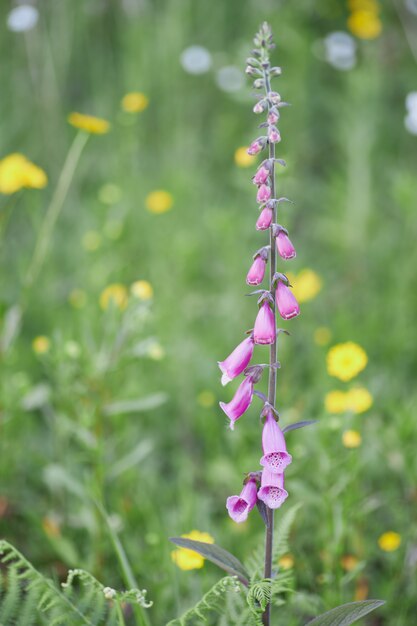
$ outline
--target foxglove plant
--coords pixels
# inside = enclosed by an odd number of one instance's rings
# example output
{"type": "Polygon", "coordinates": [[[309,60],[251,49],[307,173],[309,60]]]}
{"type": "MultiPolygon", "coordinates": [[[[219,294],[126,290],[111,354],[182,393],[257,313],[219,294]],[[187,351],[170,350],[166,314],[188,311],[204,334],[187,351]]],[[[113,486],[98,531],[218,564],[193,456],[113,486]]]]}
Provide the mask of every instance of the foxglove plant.
{"type": "MultiPolygon", "coordinates": [[[[280,116],[280,110],[288,104],[283,102],[280,95],[271,89],[271,78],[281,74],[281,68],[271,66],[269,55],[274,46],[269,26],[264,24],[255,39],[256,48],[247,63],[246,73],[255,77],[254,88],[264,91],[253,108],[255,114],[265,115],[266,119],[260,126],[266,133],[253,141],[248,150],[249,155],[256,155],[266,150],[267,154],[260,164],[251,181],[257,186],[256,200],[260,209],[260,215],[256,223],[256,230],[269,230],[269,241],[256,253],[245,282],[251,285],[260,285],[264,279],[265,267],[269,257],[269,273],[267,289],[261,291],[258,301],[259,309],[251,336],[255,345],[269,345],[268,384],[268,397],[257,391],[263,402],[261,416],[264,420],[262,439],[263,454],[260,460],[262,472],[249,472],[240,496],[230,496],[227,501],[227,509],[232,519],[238,523],[246,520],[249,512],[257,503],[263,514],[266,523],[265,578],[271,578],[274,510],[283,504],[288,495],[284,487],[284,471],[291,462],[291,456],[287,451],[284,435],[277,423],[279,416],[276,406],[277,343],[276,312],[287,321],[300,313],[298,304],[290,289],[289,281],[285,275],[277,272],[277,255],[286,260],[295,258],[295,250],[284,227],[277,223],[277,210],[280,203],[287,199],[278,197],[276,192],[275,169],[277,163],[284,164],[275,154],[276,144],[281,141],[281,135],[276,125],[280,116]],[[254,496],[255,483],[257,487],[256,500],[254,496]]],[[[254,386],[260,379],[265,366],[251,366],[241,370],[244,378],[231,402],[227,404],[220,402],[220,406],[229,418],[232,430],[236,421],[250,406],[254,393],[254,386]]],[[[270,604],[263,615],[264,624],[270,624],[270,604]]],[[[227,360],[219,364],[224,377],[224,364],[227,360]]],[[[239,350],[239,345],[232,354],[239,350]]]]}
{"type": "MultiPolygon", "coordinates": [[[[279,414],[276,406],[277,360],[277,337],[286,330],[277,327],[277,315],[287,321],[299,315],[300,309],[286,274],[277,271],[277,258],[289,261],[297,255],[286,228],[277,222],[277,214],[280,203],[289,200],[276,194],[275,169],[277,164],[285,166],[285,161],[276,157],[275,148],[282,138],[277,127],[281,109],[288,104],[282,101],[280,94],[271,88],[271,79],[281,74],[281,68],[271,66],[269,55],[274,46],[270,26],[264,22],[254,40],[255,48],[247,62],[246,73],[254,78],[253,88],[263,91],[253,108],[254,114],[266,116],[259,127],[266,133],[253,140],[247,151],[252,156],[267,152],[252,178],[252,183],[257,186],[256,201],[259,205],[259,216],[256,222],[256,231],[268,231],[268,240],[255,254],[246,278],[247,285],[261,286],[265,279],[267,263],[269,262],[269,273],[266,288],[253,291],[251,295],[258,295],[258,310],[253,327],[226,359],[218,362],[223,386],[242,376],[233,398],[228,403],[220,401],[220,407],[229,419],[230,430],[234,430],[237,421],[250,409],[255,395],[262,400],[260,416],[263,423],[261,440],[260,469],[247,472],[240,494],[228,496],[226,506],[229,516],[237,523],[245,522],[252,509],[257,507],[265,523],[266,531],[265,542],[264,581],[255,581],[237,558],[219,546],[177,537],[170,539],[178,546],[196,551],[225,570],[248,589],[247,602],[258,623],[261,615],[263,626],[270,626],[271,595],[279,586],[279,573],[272,571],[274,511],[282,506],[289,496],[285,486],[285,472],[293,459],[287,450],[285,432],[311,424],[314,420],[291,424],[282,430],[279,425],[279,414]],[[251,364],[256,347],[270,346],[268,364],[251,364]],[[268,374],[268,389],[267,396],[256,388],[266,370],[268,374]],[[270,592],[264,591],[266,584],[270,592]]],[[[347,626],[383,603],[374,600],[343,605],[312,621],[316,625],[343,623],[347,626]]],[[[207,608],[207,601],[203,599],[203,606],[207,608]]]]}

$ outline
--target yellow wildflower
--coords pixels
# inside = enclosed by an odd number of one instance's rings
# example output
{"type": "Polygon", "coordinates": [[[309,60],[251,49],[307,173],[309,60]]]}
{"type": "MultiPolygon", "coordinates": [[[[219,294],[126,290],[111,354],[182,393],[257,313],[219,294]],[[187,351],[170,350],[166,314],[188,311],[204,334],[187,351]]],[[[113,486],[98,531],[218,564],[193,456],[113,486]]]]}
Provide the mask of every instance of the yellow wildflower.
{"type": "Polygon", "coordinates": [[[82,244],[85,249],[90,252],[95,251],[100,247],[101,242],[102,238],[100,234],[96,231],[89,231],[84,234],[82,240],[82,244]]]}
{"type": "Polygon", "coordinates": [[[292,569],[294,565],[294,558],[292,554],[288,554],[283,556],[278,560],[278,565],[284,570],[292,569]]]}
{"type": "Polygon", "coordinates": [[[327,393],[325,397],[325,407],[326,411],[332,414],[337,414],[345,412],[347,407],[347,393],[341,391],[335,390],[327,393]]]}
{"type": "Polygon", "coordinates": [[[107,120],[93,116],[80,113],[76,112],[71,112],[67,119],[70,124],[71,125],[76,128],[92,134],[106,134],[110,128],[110,124],[107,120]]]}
{"type": "Polygon", "coordinates": [[[369,391],[363,387],[355,387],[346,392],[335,390],[326,394],[325,399],[325,407],[327,412],[334,414],[342,413],[346,411],[351,411],[356,414],[362,413],[368,410],[372,406],[373,398],[369,391]]]}
{"type": "Polygon", "coordinates": [[[32,345],[32,347],[35,353],[38,354],[44,354],[48,352],[50,348],[50,341],[48,337],[44,336],[38,336],[33,340],[32,345]]]}
{"type": "Polygon", "coordinates": [[[341,558],[340,563],[343,569],[348,572],[352,571],[357,566],[359,561],[357,557],[353,555],[349,554],[346,554],[341,558]]]}
{"type": "Polygon", "coordinates": [[[70,293],[68,297],[69,303],[75,308],[82,308],[85,306],[87,298],[85,291],[81,290],[82,289],[74,288],[70,293]]]}
{"type": "Polygon", "coordinates": [[[148,281],[144,280],[138,280],[133,283],[130,288],[132,295],[141,300],[148,300],[152,299],[154,294],[152,285],[148,281]]]}
{"type": "Polygon", "coordinates": [[[209,408],[213,406],[215,402],[215,397],[212,391],[208,390],[204,390],[199,393],[197,397],[197,401],[200,406],[204,408],[209,408]]]}
{"type": "Polygon", "coordinates": [[[313,335],[315,343],[320,346],[324,346],[328,344],[330,342],[332,334],[329,328],[325,327],[319,327],[314,331],[314,335],[313,335]]]}
{"type": "Polygon", "coordinates": [[[289,273],[287,275],[293,288],[293,292],[298,302],[302,303],[314,299],[322,288],[322,280],[317,273],[310,269],[307,268],[302,270],[296,275],[289,273]]]}
{"type": "Polygon", "coordinates": [[[362,413],[366,411],[372,406],[373,402],[373,398],[370,392],[364,387],[356,387],[349,390],[346,395],[346,399],[347,407],[355,413],[358,414],[362,413]]]}
{"type": "Polygon", "coordinates": [[[164,213],[171,209],[173,203],[173,199],[172,195],[168,192],[163,190],[157,190],[148,194],[145,200],[146,206],[149,212],[156,214],[164,213]]]}
{"type": "Polygon", "coordinates": [[[106,287],[102,292],[99,299],[100,307],[104,310],[108,308],[112,304],[117,306],[120,310],[124,310],[127,306],[128,302],[128,295],[126,287],[123,285],[118,283],[114,283],[106,287]]]}
{"type": "Polygon", "coordinates": [[[147,108],[149,103],[148,97],[144,94],[140,92],[130,92],[125,95],[121,101],[121,105],[123,110],[129,113],[137,113],[141,112],[147,108]]]}
{"type": "Polygon", "coordinates": [[[148,346],[147,351],[147,355],[153,360],[157,361],[162,360],[165,356],[165,352],[163,348],[160,344],[156,342],[153,342],[148,346]]]}
{"type": "Polygon", "coordinates": [[[24,179],[25,183],[24,186],[28,188],[34,188],[39,189],[44,188],[47,184],[48,179],[45,172],[39,167],[29,161],[27,161],[26,167],[24,173],[24,179]]]}
{"type": "Polygon", "coordinates": [[[48,180],[45,172],[40,168],[27,159],[24,155],[17,153],[13,153],[0,160],[0,192],[4,194],[12,194],[23,188],[34,188],[39,189],[44,188],[47,184],[48,180]]]}
{"type": "Polygon", "coordinates": [[[367,354],[361,346],[353,342],[345,342],[347,343],[338,344],[332,347],[327,354],[327,370],[330,376],[334,376],[345,382],[353,378],[366,367],[368,360],[367,354]]]}
{"type": "Polygon", "coordinates": [[[234,158],[235,164],[239,167],[246,168],[254,165],[254,156],[248,154],[247,152],[248,146],[244,147],[240,147],[236,150],[234,154],[234,158]]]}
{"type": "MultiPolygon", "coordinates": [[[[203,567],[205,559],[198,553],[192,550],[183,548],[179,548],[171,552],[172,561],[181,569],[185,571],[195,569],[199,569],[203,567]]],[[[214,543],[214,538],[207,533],[194,530],[189,533],[182,535],[183,538],[187,538],[193,540],[211,544],[214,543]]]]}
{"type": "Polygon", "coordinates": [[[401,543],[401,535],[393,531],[389,531],[384,533],[379,537],[378,542],[379,547],[384,551],[389,552],[394,551],[398,549],[401,543]]]}
{"type": "Polygon", "coordinates": [[[354,430],[348,430],[343,433],[342,437],[343,445],[347,448],[351,448],[351,449],[359,447],[361,444],[362,440],[361,436],[359,432],[354,430]]]}
{"type": "Polygon", "coordinates": [[[365,40],[373,39],[379,36],[382,30],[382,23],[376,11],[359,9],[353,12],[349,17],[347,23],[348,27],[352,34],[361,39],[367,39],[365,40]]]}

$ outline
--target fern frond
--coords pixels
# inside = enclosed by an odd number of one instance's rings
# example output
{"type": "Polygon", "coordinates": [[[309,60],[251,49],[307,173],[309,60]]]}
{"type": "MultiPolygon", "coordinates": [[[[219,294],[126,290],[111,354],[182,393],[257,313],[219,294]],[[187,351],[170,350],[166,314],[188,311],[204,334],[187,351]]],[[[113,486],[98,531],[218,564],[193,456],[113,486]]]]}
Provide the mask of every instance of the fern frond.
{"type": "Polygon", "coordinates": [[[0,562],[7,566],[7,577],[0,573],[0,625],[29,626],[43,624],[51,626],[117,626],[125,625],[121,606],[124,601],[148,609],[153,603],[146,601],[146,590],[132,589],[120,592],[105,586],[89,573],[79,569],[70,570],[62,591],[50,580],[37,571],[18,550],[6,541],[0,541],[0,562]]]}
{"type": "Polygon", "coordinates": [[[279,558],[289,551],[289,537],[297,515],[303,503],[298,503],[287,510],[282,517],[278,526],[278,531],[276,534],[273,552],[273,562],[277,562],[279,558]]]}
{"type": "Polygon", "coordinates": [[[196,624],[196,618],[205,622],[208,614],[213,613],[224,614],[225,600],[227,592],[241,593],[242,589],[236,577],[227,576],[219,580],[203,597],[199,602],[180,617],[170,621],[166,626],[187,626],[191,624],[196,624]]]}
{"type": "Polygon", "coordinates": [[[19,618],[29,598],[33,599],[35,592],[30,593],[30,589],[36,589],[37,604],[36,609],[41,612],[50,613],[52,617],[56,617],[53,609],[59,605],[60,621],[55,623],[63,625],[77,619],[80,625],[95,626],[89,620],[85,618],[75,605],[56,588],[53,582],[39,573],[20,552],[5,540],[0,540],[0,561],[8,567],[8,581],[7,590],[3,597],[1,602],[0,623],[8,624],[19,618]]]}
{"type": "Polygon", "coordinates": [[[284,571],[272,579],[262,579],[251,584],[247,596],[247,601],[255,624],[262,626],[262,615],[267,605],[271,603],[278,605],[283,604],[284,600],[279,596],[292,590],[292,585],[293,579],[292,572],[288,571],[284,571]]]}
{"type": "MultiPolygon", "coordinates": [[[[275,565],[280,557],[289,551],[288,541],[291,530],[296,518],[296,516],[302,504],[298,503],[290,508],[286,509],[279,522],[275,535],[275,539],[273,553],[273,562],[275,565]]],[[[262,577],[264,565],[264,555],[262,551],[256,550],[245,561],[245,566],[251,575],[251,580],[252,582],[262,577]]]]}

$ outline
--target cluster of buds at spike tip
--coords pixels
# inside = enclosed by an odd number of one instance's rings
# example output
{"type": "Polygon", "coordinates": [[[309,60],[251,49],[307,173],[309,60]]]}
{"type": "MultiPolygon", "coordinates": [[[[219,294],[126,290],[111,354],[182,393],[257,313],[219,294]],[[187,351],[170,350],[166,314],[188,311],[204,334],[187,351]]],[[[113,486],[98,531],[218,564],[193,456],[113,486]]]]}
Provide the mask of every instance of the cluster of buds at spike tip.
{"type": "Polygon", "coordinates": [[[275,158],[275,147],[282,139],[277,125],[280,118],[280,109],[286,105],[279,93],[271,89],[271,78],[281,74],[281,68],[270,66],[269,53],[274,47],[271,30],[267,24],[263,24],[254,40],[256,47],[247,60],[246,73],[254,78],[253,88],[265,90],[263,94],[259,96],[253,110],[256,115],[265,115],[266,119],[260,126],[264,133],[252,141],[247,151],[251,155],[256,155],[268,148],[268,153],[253,176],[252,181],[257,187],[256,200],[260,211],[255,230],[269,232],[269,242],[256,252],[246,278],[247,285],[260,286],[264,280],[268,261],[270,261],[270,275],[268,287],[254,292],[258,296],[258,309],[253,328],[248,333],[248,337],[239,344],[224,361],[219,362],[223,386],[243,374],[243,378],[229,403],[220,402],[220,406],[230,421],[230,429],[234,429],[236,421],[248,410],[255,395],[263,401],[261,416],[263,420],[261,470],[247,474],[241,494],[227,498],[227,509],[231,518],[237,522],[243,522],[256,504],[274,509],[280,507],[288,495],[284,487],[284,471],[291,462],[291,455],[287,452],[285,438],[278,424],[279,417],[275,407],[275,371],[280,365],[275,361],[277,336],[281,329],[276,328],[277,311],[285,321],[298,315],[300,311],[287,277],[276,271],[276,258],[290,260],[297,255],[286,228],[275,222],[280,203],[289,199],[275,196],[275,164],[285,165],[285,161],[275,158]],[[270,364],[251,364],[255,345],[270,346],[270,364]],[[269,398],[254,389],[262,376],[264,369],[269,369],[269,398]],[[273,391],[271,395],[271,380],[273,391]]]}

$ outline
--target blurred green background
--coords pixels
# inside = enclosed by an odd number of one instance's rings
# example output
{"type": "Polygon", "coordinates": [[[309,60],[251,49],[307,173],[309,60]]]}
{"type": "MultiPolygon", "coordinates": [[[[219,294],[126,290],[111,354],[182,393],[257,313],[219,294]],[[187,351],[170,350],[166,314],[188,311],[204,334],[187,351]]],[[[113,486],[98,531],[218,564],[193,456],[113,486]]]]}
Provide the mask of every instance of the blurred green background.
{"type": "MultiPolygon", "coordinates": [[[[85,567],[111,587],[125,587],[109,536],[93,500],[103,503],[123,544],[140,585],[155,603],[149,612],[153,624],[162,624],[193,604],[220,574],[209,562],[199,571],[181,571],[172,561],[168,537],[198,529],[241,558],[263,545],[263,522],[255,510],[241,527],[228,520],[225,497],[239,492],[243,473],[259,469],[260,431],[256,400],[232,434],[218,405],[236,389],[221,389],[216,361],[225,358],[252,325],[256,309],[244,282],[251,256],[266,240],[254,227],[257,211],[251,178],[255,164],[242,168],[242,150],[258,134],[251,87],[243,72],[254,32],[265,18],[271,23],[278,44],[272,59],[284,69],[275,86],[292,106],[281,113],[279,154],[288,164],[278,172],[278,192],[296,203],[282,205],[279,221],[289,229],[298,257],[279,266],[297,276],[308,268],[300,318],[285,325],[292,337],[280,337],[279,407],[283,425],[302,419],[318,419],[317,425],[287,435],[293,462],[287,472],[288,505],[303,502],[291,539],[291,557],[298,591],[304,598],[281,623],[304,624],[304,618],[340,603],[371,596],[388,602],[368,624],[409,626],[415,622],[417,545],[416,518],[416,315],[417,3],[410,0],[393,3],[322,1],[235,0],[208,2],[201,0],[44,0],[22,17],[8,1],[1,4],[0,122],[1,158],[19,152],[47,173],[48,184],[0,195],[1,265],[0,531],[42,571],[61,579],[69,567],[85,567]],[[326,355],[331,346],[351,340],[367,352],[369,365],[353,380],[345,383],[327,374],[326,355]],[[71,176],[63,168],[68,152],[87,138],[66,122],[74,110],[109,120],[109,133],[90,135],[71,176]],[[368,390],[374,399],[367,411],[325,406],[326,393],[337,390],[345,392],[357,385],[368,390]],[[28,275],[39,236],[46,254],[35,277],[28,275]],[[45,217],[52,204],[57,220],[44,240],[45,217]],[[131,92],[143,94],[127,104],[122,97],[131,92]]],[[[267,357],[260,347],[256,357],[262,362],[267,357]]]]}

